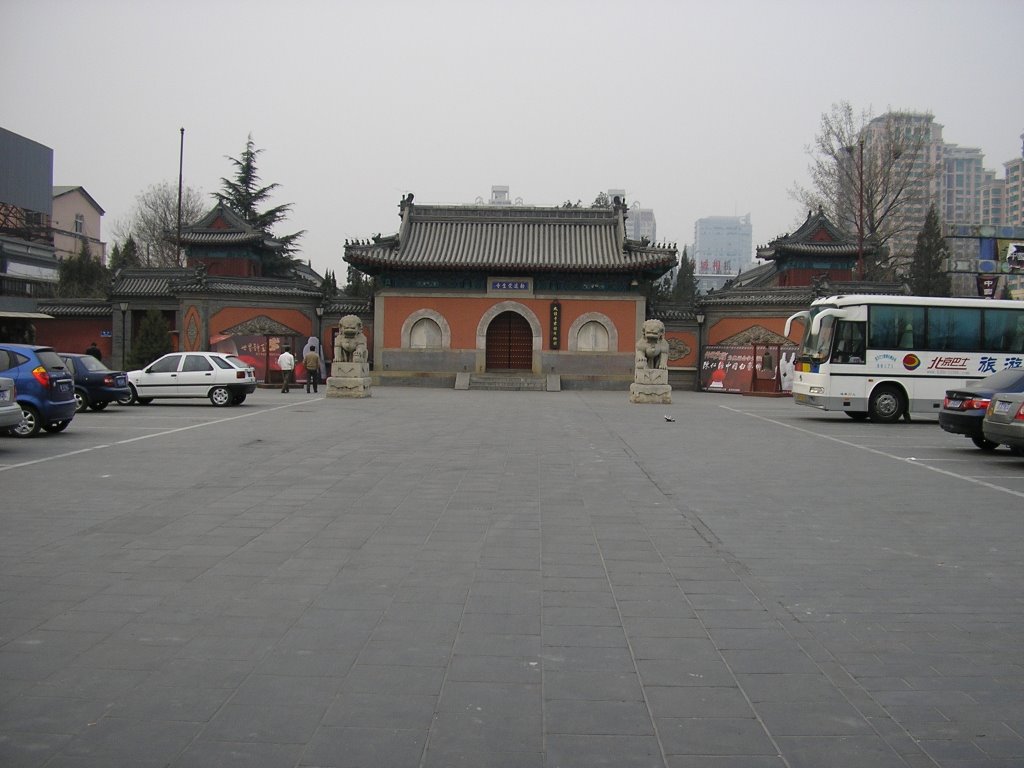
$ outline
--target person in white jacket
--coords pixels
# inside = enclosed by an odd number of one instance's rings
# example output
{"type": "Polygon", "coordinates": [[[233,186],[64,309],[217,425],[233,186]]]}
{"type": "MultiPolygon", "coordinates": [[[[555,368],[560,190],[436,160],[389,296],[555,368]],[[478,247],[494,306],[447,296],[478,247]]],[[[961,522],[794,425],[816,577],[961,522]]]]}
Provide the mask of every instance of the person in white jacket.
{"type": "Polygon", "coordinates": [[[289,386],[295,363],[295,359],[290,350],[290,346],[285,345],[283,351],[278,358],[278,365],[282,373],[282,387],[281,392],[285,393],[289,392],[289,386]]]}

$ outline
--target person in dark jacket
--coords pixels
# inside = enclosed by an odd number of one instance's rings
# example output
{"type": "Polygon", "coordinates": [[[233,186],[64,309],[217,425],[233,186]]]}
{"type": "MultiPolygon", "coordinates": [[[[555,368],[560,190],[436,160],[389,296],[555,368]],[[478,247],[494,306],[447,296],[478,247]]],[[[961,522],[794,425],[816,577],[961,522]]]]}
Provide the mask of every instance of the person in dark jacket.
{"type": "Polygon", "coordinates": [[[94,340],[90,345],[85,351],[85,353],[93,356],[98,360],[102,360],[102,353],[94,340]]]}

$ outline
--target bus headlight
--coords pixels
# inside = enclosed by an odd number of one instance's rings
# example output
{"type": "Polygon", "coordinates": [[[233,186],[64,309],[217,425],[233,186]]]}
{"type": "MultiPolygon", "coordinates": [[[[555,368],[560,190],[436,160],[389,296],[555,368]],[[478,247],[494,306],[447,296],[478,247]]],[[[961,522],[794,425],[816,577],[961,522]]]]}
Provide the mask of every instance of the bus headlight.
{"type": "Polygon", "coordinates": [[[823,395],[825,390],[824,391],[824,387],[818,386],[810,386],[809,389],[809,394],[814,395],[823,395]]]}

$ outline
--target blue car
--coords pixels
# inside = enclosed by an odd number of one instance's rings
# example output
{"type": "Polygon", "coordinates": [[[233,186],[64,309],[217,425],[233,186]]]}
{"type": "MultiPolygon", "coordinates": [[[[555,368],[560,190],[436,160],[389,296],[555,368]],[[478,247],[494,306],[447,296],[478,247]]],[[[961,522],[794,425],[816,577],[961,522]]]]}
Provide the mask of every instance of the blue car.
{"type": "Polygon", "coordinates": [[[128,385],[126,371],[113,371],[92,355],[60,352],[59,355],[67,368],[73,375],[75,384],[75,397],[78,404],[77,413],[89,408],[97,412],[105,409],[110,402],[130,402],[132,395],[128,385]]]}
{"type": "Polygon", "coordinates": [[[37,435],[40,429],[50,432],[61,432],[71,423],[76,411],[74,380],[61,358],[51,347],[31,345],[1,343],[0,348],[0,375],[15,380],[17,402],[22,409],[22,422],[10,429],[11,433],[19,437],[31,437],[37,435]]]}

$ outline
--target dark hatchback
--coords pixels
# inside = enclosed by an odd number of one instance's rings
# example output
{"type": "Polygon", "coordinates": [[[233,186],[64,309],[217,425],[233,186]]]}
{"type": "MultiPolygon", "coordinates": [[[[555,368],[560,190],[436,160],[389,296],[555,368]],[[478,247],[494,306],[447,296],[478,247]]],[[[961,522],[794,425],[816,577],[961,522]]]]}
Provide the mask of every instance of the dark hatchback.
{"type": "Polygon", "coordinates": [[[61,432],[70,424],[76,412],[76,401],[74,397],[74,381],[60,356],[50,347],[31,345],[2,343],[0,347],[0,375],[13,379],[17,390],[17,401],[22,410],[23,418],[20,424],[11,428],[11,433],[19,437],[33,437],[42,429],[48,432],[61,432]]]}
{"type": "Polygon", "coordinates": [[[1024,392],[1024,368],[1007,368],[961,389],[947,390],[942,409],[939,413],[939,425],[945,431],[969,437],[980,450],[991,451],[997,448],[998,444],[986,438],[983,432],[983,422],[986,411],[994,395],[1003,392],[1024,392]]]}
{"type": "Polygon", "coordinates": [[[74,378],[75,394],[77,413],[89,408],[95,411],[102,411],[111,402],[131,402],[131,391],[128,385],[126,371],[113,371],[92,355],[60,352],[59,355],[74,378]]]}

